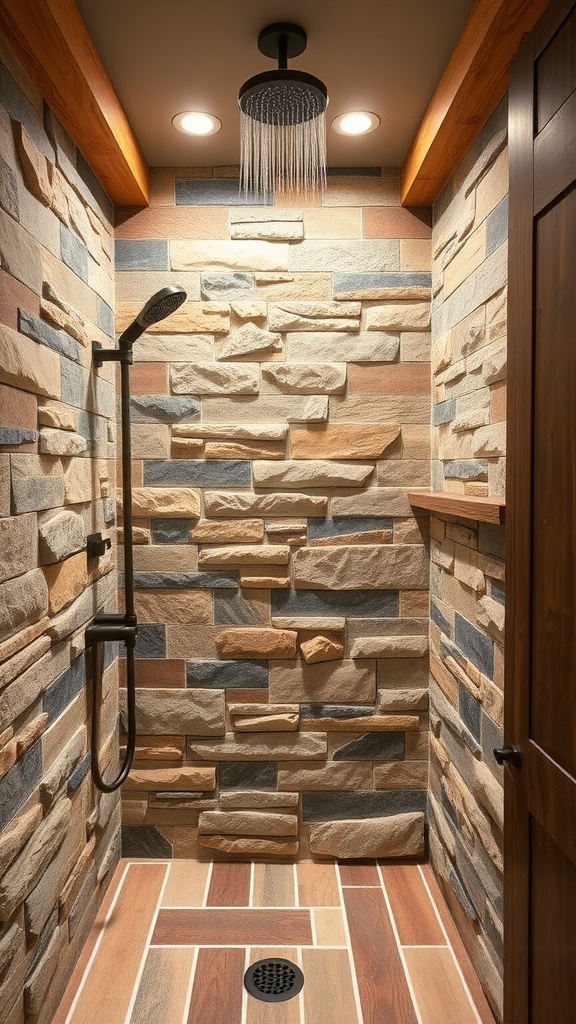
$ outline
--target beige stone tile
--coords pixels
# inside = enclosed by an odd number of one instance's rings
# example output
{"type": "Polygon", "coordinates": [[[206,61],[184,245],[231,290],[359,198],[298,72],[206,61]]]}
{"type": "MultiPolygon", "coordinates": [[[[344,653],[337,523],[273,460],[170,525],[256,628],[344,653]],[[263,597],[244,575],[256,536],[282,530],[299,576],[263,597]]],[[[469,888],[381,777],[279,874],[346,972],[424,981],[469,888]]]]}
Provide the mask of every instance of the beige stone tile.
{"type": "Polygon", "coordinates": [[[309,208],[304,211],[304,227],[305,237],[311,239],[327,239],[362,238],[362,210],[357,207],[344,208],[337,209],[309,208]]]}
{"type": "Polygon", "coordinates": [[[431,267],[431,244],[430,240],[424,239],[403,239],[401,242],[401,270],[405,272],[429,272],[431,267]]]}
{"type": "Polygon", "coordinates": [[[399,174],[393,174],[384,174],[380,177],[360,176],[330,176],[327,181],[327,188],[322,198],[322,206],[327,207],[400,206],[399,174]]]}
{"type": "Polygon", "coordinates": [[[167,658],[172,659],[185,659],[218,660],[218,653],[216,645],[216,638],[222,627],[199,624],[192,630],[186,625],[168,623],[166,631],[167,658]]]}
{"type": "Polygon", "coordinates": [[[343,917],[341,909],[337,908],[320,908],[316,907],[312,912],[317,946],[346,946],[346,938],[343,917]]]}
{"type": "Polygon", "coordinates": [[[187,572],[196,571],[198,563],[196,545],[168,545],[161,545],[140,546],[134,552],[134,569],[141,572],[170,571],[174,572],[183,571],[187,572]]]}
{"type": "Polygon", "coordinates": [[[213,620],[213,600],[211,590],[198,590],[194,591],[178,590],[170,590],[162,588],[161,590],[137,590],[135,596],[136,609],[138,617],[141,622],[157,623],[198,623],[211,624],[213,620]]]}
{"type": "Polygon", "coordinates": [[[478,228],[471,234],[453,260],[449,263],[444,272],[444,297],[446,298],[481,265],[486,256],[486,223],[482,222],[478,228]]]}
{"type": "Polygon", "coordinates": [[[506,149],[501,153],[477,186],[476,193],[476,207],[475,224],[479,225],[498,204],[508,192],[508,154],[506,149]]]}

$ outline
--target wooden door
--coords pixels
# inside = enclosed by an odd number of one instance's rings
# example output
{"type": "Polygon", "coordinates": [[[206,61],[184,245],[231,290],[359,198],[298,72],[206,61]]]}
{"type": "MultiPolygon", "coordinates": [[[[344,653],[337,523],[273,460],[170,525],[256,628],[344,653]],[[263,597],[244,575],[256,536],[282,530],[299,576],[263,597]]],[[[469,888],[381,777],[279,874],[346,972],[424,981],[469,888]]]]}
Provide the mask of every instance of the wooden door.
{"type": "Polygon", "coordinates": [[[573,1024],[576,1020],[576,3],[555,0],[518,54],[510,78],[509,391],[507,530],[508,557],[507,660],[505,727],[506,743],[520,747],[522,766],[505,768],[505,1024],[573,1024]]]}

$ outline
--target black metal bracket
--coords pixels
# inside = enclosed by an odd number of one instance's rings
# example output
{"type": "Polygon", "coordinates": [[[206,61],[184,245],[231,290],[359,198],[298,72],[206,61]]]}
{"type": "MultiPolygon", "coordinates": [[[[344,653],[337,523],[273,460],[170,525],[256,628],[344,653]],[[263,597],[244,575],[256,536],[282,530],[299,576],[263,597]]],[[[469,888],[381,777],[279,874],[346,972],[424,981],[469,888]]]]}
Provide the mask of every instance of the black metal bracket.
{"type": "Polygon", "coordinates": [[[88,648],[100,643],[118,640],[124,642],[126,647],[134,648],[138,633],[138,623],[128,625],[123,614],[97,615],[85,631],[85,641],[88,648]]]}
{"type": "Polygon", "coordinates": [[[496,748],[493,750],[494,756],[498,764],[502,766],[505,762],[516,768],[520,768],[522,764],[522,754],[520,748],[517,746],[512,745],[501,748],[496,748]]]}
{"type": "Polygon", "coordinates": [[[87,543],[86,547],[88,560],[89,560],[103,556],[107,550],[111,548],[112,542],[110,538],[103,538],[101,533],[95,533],[87,536],[87,543]]]}
{"type": "Polygon", "coordinates": [[[96,367],[101,367],[105,362],[112,361],[120,362],[131,366],[133,362],[133,352],[131,348],[104,349],[99,342],[93,340],[92,345],[93,362],[96,367]]]}

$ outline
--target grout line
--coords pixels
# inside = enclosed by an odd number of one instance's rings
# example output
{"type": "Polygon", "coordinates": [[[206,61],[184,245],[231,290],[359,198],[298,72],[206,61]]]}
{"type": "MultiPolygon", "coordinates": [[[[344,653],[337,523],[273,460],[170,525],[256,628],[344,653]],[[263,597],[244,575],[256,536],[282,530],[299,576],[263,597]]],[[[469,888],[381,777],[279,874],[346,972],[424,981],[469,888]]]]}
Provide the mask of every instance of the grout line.
{"type": "Polygon", "coordinates": [[[299,891],[298,880],[297,863],[295,860],[292,865],[293,867],[294,897],[294,907],[299,910],[300,907],[299,891]]]}
{"type": "Polygon", "coordinates": [[[212,877],[212,873],[213,869],[214,861],[209,862],[209,869],[207,873],[206,881],[205,886],[202,903],[202,908],[207,908],[209,903],[207,903],[212,877]]]}
{"type": "MultiPolygon", "coordinates": [[[[299,1012],[300,1024],[306,1024],[305,1015],[304,992],[304,986],[300,991],[298,995],[299,1012]]],[[[302,972],[304,975],[303,964],[302,947],[296,947],[296,961],[302,972]]]]}
{"type": "Polygon", "coordinates": [[[255,862],[250,862],[250,874],[249,891],[249,895],[248,904],[249,908],[254,908],[254,900],[255,878],[255,862]]]}
{"type": "Polygon", "coordinates": [[[316,948],[318,946],[316,926],[314,910],[312,907],[309,911],[310,917],[310,924],[313,944],[316,948]]]}
{"type": "Polygon", "coordinates": [[[379,891],[381,887],[380,885],[350,885],[342,884],[342,889],[354,889],[352,890],[361,889],[375,889],[379,891]]]}
{"type": "Polygon", "coordinates": [[[382,890],[399,955],[403,968],[409,992],[413,1005],[418,1024],[423,1024],[422,1017],[417,1002],[415,993],[403,949],[401,945],[398,930],[385,884],[384,879],[380,863],[376,865],[381,879],[382,890]]]}
{"type": "MultiPolygon", "coordinates": [[[[245,948],[244,944],[239,942],[222,944],[194,943],[188,943],[173,944],[163,943],[151,943],[149,948],[160,949],[181,949],[186,948],[197,949],[222,949],[245,948]]],[[[278,943],[268,944],[264,942],[258,944],[258,948],[294,948],[294,943],[278,943]]],[[[312,949],[348,949],[347,946],[340,944],[319,947],[309,944],[303,943],[301,948],[312,949]]]]}
{"type": "Polygon", "coordinates": [[[465,978],[461,967],[443,922],[437,906],[425,876],[419,864],[418,869],[432,905],[437,919],[441,929],[445,937],[447,946],[454,962],[457,971],[474,1014],[476,1018],[477,1024],[483,1024],[482,1020],[465,978]]]}
{"type": "Polygon", "coordinates": [[[125,867],[102,927],[101,933],[98,937],[79,984],[66,1018],[65,1024],[70,1024],[81,994],[101,944],[109,921],[113,913],[130,866],[129,862],[125,867]]]}
{"type": "Polygon", "coordinates": [[[182,1020],[182,1024],[187,1024],[191,1006],[193,987],[197,967],[199,952],[198,946],[194,950],[190,973],[189,981],[187,989],[182,1020]]]}
{"type": "Polygon", "coordinates": [[[401,943],[402,949],[424,949],[422,950],[431,949],[447,949],[446,944],[417,944],[401,943]]]}
{"type": "Polygon", "coordinates": [[[167,868],[157,901],[155,909],[153,913],[149,930],[142,955],[139,969],[137,973],[133,988],[132,994],[124,1021],[124,1024],[129,1024],[137,997],[144,970],[147,957],[150,948],[152,936],[154,931],[171,870],[171,862],[168,862],[167,868]]]}
{"type": "MultiPolygon", "coordinates": [[[[303,907],[295,908],[294,905],[280,906],[259,906],[251,907],[243,905],[222,906],[222,905],[203,907],[191,907],[188,905],[171,906],[162,906],[160,909],[167,911],[188,911],[201,912],[206,911],[210,912],[217,911],[224,911],[229,912],[240,911],[244,912],[248,908],[258,912],[263,911],[279,911],[284,912],[298,910],[303,914],[311,908],[303,907]]],[[[323,907],[319,909],[330,909],[323,907]]]]}
{"type": "MultiPolygon", "coordinates": [[[[242,999],[241,1020],[242,1024],[247,1024],[248,1006],[248,993],[243,981],[242,983],[242,999]]],[[[250,964],[251,956],[250,947],[246,946],[245,949],[244,976],[250,964]]]]}
{"type": "Polygon", "coordinates": [[[354,958],[350,936],[346,909],[343,896],[343,888],[341,882],[340,872],[338,862],[334,866],[338,889],[344,929],[346,939],[348,956],[354,996],[358,1020],[358,1024],[364,1024],[364,1019],[354,958]]]}

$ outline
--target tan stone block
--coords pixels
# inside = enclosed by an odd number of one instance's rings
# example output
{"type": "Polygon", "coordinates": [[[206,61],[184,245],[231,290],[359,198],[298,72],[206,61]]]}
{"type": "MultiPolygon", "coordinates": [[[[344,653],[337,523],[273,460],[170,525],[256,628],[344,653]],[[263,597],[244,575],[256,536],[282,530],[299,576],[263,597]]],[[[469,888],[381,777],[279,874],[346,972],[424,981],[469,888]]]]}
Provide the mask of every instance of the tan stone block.
{"type": "Polygon", "coordinates": [[[365,328],[369,331],[375,330],[396,331],[428,331],[430,326],[430,303],[404,302],[390,302],[385,305],[373,306],[367,308],[365,315],[365,328]]]}
{"type": "Polygon", "coordinates": [[[283,332],[290,331],[354,331],[360,329],[360,320],[361,304],[357,302],[284,302],[270,305],[269,310],[269,326],[271,330],[283,332]]]}
{"type": "Polygon", "coordinates": [[[228,854],[244,856],[268,856],[291,857],[297,855],[299,848],[299,843],[295,841],[253,838],[234,838],[226,836],[210,835],[203,835],[198,838],[198,846],[219,851],[228,854]]]}
{"type": "Polygon", "coordinates": [[[52,191],[48,169],[48,163],[46,158],[37,147],[19,121],[13,120],[12,124],[14,139],[24,178],[26,185],[32,194],[47,206],[51,205],[52,191]]]}
{"type": "Polygon", "coordinates": [[[39,826],[20,855],[7,870],[0,881],[0,921],[8,921],[16,908],[34,887],[63,841],[66,833],[66,824],[70,817],[71,801],[65,798],[59,801],[50,813],[39,826]]]}
{"type": "MultiPolygon", "coordinates": [[[[277,352],[282,351],[282,339],[280,334],[264,330],[253,323],[245,323],[242,327],[232,332],[224,339],[217,342],[216,349],[216,358],[220,360],[230,359],[251,354],[277,352]]],[[[264,309],[264,317],[266,314],[266,309],[264,309]]]]}
{"type": "Polygon", "coordinates": [[[259,387],[259,376],[257,368],[247,364],[181,363],[173,363],[170,368],[170,380],[172,392],[176,394],[220,395],[227,394],[257,394],[259,387]]]}
{"type": "Polygon", "coordinates": [[[253,221],[249,222],[231,222],[231,238],[243,240],[249,239],[277,241],[301,241],[304,237],[304,226],[301,220],[287,221],[268,221],[264,219],[260,222],[253,221]]]}
{"type": "MultiPolygon", "coordinates": [[[[214,356],[214,335],[210,334],[160,335],[156,333],[150,336],[144,334],[139,340],[134,349],[134,363],[147,362],[167,363],[174,362],[193,361],[197,362],[210,361],[214,356]]],[[[119,278],[127,275],[121,274],[119,278]]],[[[155,275],[150,273],[151,278],[155,275]]]]}
{"type": "Polygon", "coordinates": [[[199,521],[190,534],[191,541],[199,542],[221,542],[227,543],[241,542],[262,541],[264,536],[264,523],[261,519],[227,520],[208,519],[199,521]]]}
{"type": "Polygon", "coordinates": [[[205,507],[205,512],[208,517],[217,517],[221,516],[242,517],[256,514],[267,515],[284,515],[288,516],[301,515],[309,515],[322,516],[326,514],[328,505],[328,498],[319,496],[311,496],[294,492],[259,495],[249,493],[206,491],[204,495],[205,507]]]}
{"type": "MultiPolygon", "coordinates": [[[[177,734],[181,733],[204,736],[215,735],[224,735],[224,690],[153,688],[137,688],[137,728],[139,733],[150,735],[177,734]]],[[[119,694],[121,719],[124,727],[126,726],[127,701],[125,690],[121,689],[119,694]]],[[[205,785],[206,789],[213,788],[205,785]]]]}
{"type": "MultiPolygon", "coordinates": [[[[307,731],[320,728],[328,733],[347,733],[345,734],[376,732],[396,732],[400,731],[411,732],[418,731],[421,719],[416,715],[408,715],[396,714],[382,715],[374,714],[374,715],[343,719],[329,717],[325,718],[303,719],[300,724],[301,730],[307,731]]],[[[341,746],[342,739],[340,736],[337,741],[337,747],[341,746]]]]}
{"type": "MultiPolygon", "coordinates": [[[[50,649],[51,643],[50,638],[46,636],[41,636],[26,646],[22,645],[23,649],[14,654],[8,660],[4,660],[0,666],[0,689],[6,686],[44,655],[50,649]]],[[[0,736],[0,746],[13,736],[13,729],[11,733],[4,741],[0,736]]],[[[44,620],[46,626],[47,620],[44,620]]]]}
{"type": "Polygon", "coordinates": [[[134,551],[134,568],[138,571],[195,571],[197,567],[197,549],[195,545],[153,544],[154,545],[143,546],[134,551]]]}
{"type": "MultiPolygon", "coordinates": [[[[188,488],[175,488],[137,487],[132,489],[132,512],[135,517],[153,517],[194,518],[200,516],[200,501],[198,492],[188,488]]],[[[121,512],[121,493],[118,493],[119,508],[121,512]]]]}
{"type": "Polygon", "coordinates": [[[78,423],[78,410],[72,408],[61,403],[44,400],[40,400],[38,407],[38,422],[39,426],[46,426],[64,430],[76,431],[78,423]]]}
{"type": "Polygon", "coordinates": [[[241,301],[231,302],[230,306],[232,311],[237,318],[241,320],[265,320],[267,317],[267,305],[265,302],[251,301],[241,301]]]}
{"type": "Polygon", "coordinates": [[[297,701],[308,703],[372,703],[375,698],[375,663],[365,662],[358,664],[350,660],[346,660],[336,663],[330,662],[309,666],[305,664],[285,665],[274,664],[270,666],[270,699],[271,703],[297,701]]]}
{"type": "Polygon", "coordinates": [[[484,593],[486,586],[486,581],[483,573],[478,567],[478,553],[460,544],[455,544],[454,574],[455,578],[478,593],[484,593]]]}
{"type": "Polygon", "coordinates": [[[431,241],[428,239],[402,239],[401,244],[401,270],[404,272],[425,272],[430,270],[431,264],[431,241]]]}
{"type": "Polygon", "coordinates": [[[310,833],[310,849],[312,853],[333,856],[344,859],[362,857],[420,857],[424,851],[424,817],[422,813],[415,812],[381,818],[338,821],[311,824],[310,833]]]}
{"type": "Polygon", "coordinates": [[[43,287],[43,292],[40,302],[42,317],[55,327],[63,329],[85,347],[88,345],[91,328],[84,317],[70,303],[66,302],[52,285],[45,283],[43,287]]]}
{"type": "Polygon", "coordinates": [[[318,332],[314,331],[304,332],[286,333],[287,358],[290,363],[311,363],[323,361],[333,361],[336,357],[339,362],[389,362],[397,359],[399,348],[399,337],[397,333],[383,332],[346,332],[334,333],[326,331],[318,332]]]}
{"type": "Polygon", "coordinates": [[[286,630],[248,628],[224,629],[216,638],[216,647],[220,656],[226,658],[260,658],[281,659],[294,658],[296,653],[297,632],[286,630]]]}
{"type": "Polygon", "coordinates": [[[374,789],[426,789],[428,784],[428,766],[426,762],[396,762],[392,764],[374,764],[374,789]]]}
{"type": "Polygon", "coordinates": [[[87,582],[87,565],[85,552],[80,552],[64,561],[50,566],[46,566],[43,570],[49,593],[49,613],[53,615],[60,611],[83,592],[87,582]]]}
{"type": "Polygon", "coordinates": [[[346,619],[337,617],[325,617],[303,616],[301,617],[273,617],[272,622],[273,626],[280,629],[313,630],[323,631],[330,630],[344,630],[346,623],[346,619]]]}
{"type": "Polygon", "coordinates": [[[358,487],[363,485],[374,470],[373,464],[322,460],[290,460],[275,462],[261,461],[255,460],[252,467],[254,485],[258,487],[299,490],[308,487],[358,487]]]}
{"type": "Polygon", "coordinates": [[[38,449],[39,453],[66,457],[76,455],[87,450],[88,446],[86,439],[83,436],[68,430],[62,430],[50,428],[43,428],[40,432],[38,449]]]}
{"type": "Polygon", "coordinates": [[[390,689],[378,689],[378,710],[385,713],[390,712],[423,711],[427,710],[429,701],[428,689],[420,688],[390,688],[390,689]]]}
{"type": "Polygon", "coordinates": [[[334,396],[330,398],[330,421],[340,423],[348,422],[357,424],[365,422],[402,423],[402,434],[403,456],[407,458],[425,458],[430,446],[430,398],[422,394],[402,395],[404,394],[382,395],[360,393],[346,396],[334,396]],[[426,428],[417,431],[418,443],[421,447],[423,437],[427,438],[424,454],[416,454],[413,450],[409,453],[405,450],[406,436],[415,436],[412,428],[416,425],[426,428]],[[411,428],[407,435],[407,427],[411,428]]]}
{"type": "Polygon", "coordinates": [[[284,459],[286,454],[286,447],[284,442],[208,442],[205,446],[205,459],[284,459]]]}
{"type": "MultiPolygon", "coordinates": [[[[183,458],[187,459],[194,458],[200,458],[205,454],[204,449],[204,443],[203,439],[183,438],[173,437],[171,441],[169,454],[174,458],[183,458]]],[[[138,457],[147,457],[143,455],[138,457]]]]}
{"type": "Polygon", "coordinates": [[[346,548],[340,547],[315,549],[309,548],[297,550],[294,555],[294,581],[297,589],[309,588],[346,590],[361,589],[409,589],[428,588],[428,561],[425,549],[416,545],[358,546],[346,548]]]}
{"type": "Polygon", "coordinates": [[[187,437],[209,439],[220,439],[226,441],[233,439],[252,441],[282,441],[286,437],[289,428],[287,424],[276,424],[256,423],[252,425],[234,424],[228,422],[211,424],[203,423],[185,424],[181,423],[172,425],[172,436],[180,438],[187,437]]]}
{"type": "Polygon", "coordinates": [[[136,609],[139,621],[146,623],[170,622],[181,623],[211,623],[213,619],[213,601],[211,592],[200,590],[192,591],[162,589],[161,591],[155,590],[149,591],[137,590],[135,596],[136,609]]]}
{"type": "MultiPolygon", "coordinates": [[[[230,312],[228,304],[215,302],[186,302],[167,318],[154,324],[147,325],[147,333],[165,335],[170,334],[185,335],[190,333],[211,334],[227,333],[230,328],[230,312]]],[[[125,302],[119,302],[116,306],[116,332],[121,333],[129,326],[140,311],[141,303],[125,302]]]]}
{"type": "Polygon", "coordinates": [[[504,606],[494,600],[488,596],[483,596],[477,604],[476,613],[476,619],[479,624],[485,627],[486,631],[491,637],[500,642],[504,641],[504,633],[505,611],[504,606]]]}
{"type": "Polygon", "coordinates": [[[166,459],[170,457],[170,427],[166,424],[152,424],[136,423],[131,425],[132,456],[137,459],[149,459],[153,458],[166,459]]]}
{"type": "Polygon", "coordinates": [[[276,808],[290,808],[297,807],[299,802],[299,794],[295,792],[270,792],[259,790],[249,791],[221,791],[219,798],[221,810],[276,808]]]}
{"type": "Polygon", "coordinates": [[[294,459],[356,459],[379,458],[400,434],[400,426],[364,423],[360,425],[348,424],[311,425],[306,427],[292,427],[290,431],[291,454],[294,459]]]}
{"type": "Polygon", "coordinates": [[[27,843],[30,838],[36,830],[42,819],[43,814],[41,806],[37,804],[22,812],[4,830],[0,838],[0,871],[2,875],[27,843]]]}
{"type": "Polygon", "coordinates": [[[172,270],[199,270],[204,272],[220,270],[271,271],[283,271],[287,270],[289,248],[287,243],[255,240],[242,241],[235,240],[231,241],[170,241],[170,257],[172,270]]]}
{"type": "Polygon", "coordinates": [[[292,732],[298,730],[299,720],[299,714],[283,714],[256,716],[251,715],[247,717],[238,717],[234,719],[233,727],[236,732],[244,733],[261,732],[292,732]]]}
{"type": "MultiPolygon", "coordinates": [[[[185,755],[185,736],[165,736],[161,737],[138,735],[134,759],[135,763],[150,761],[181,761],[185,755]]],[[[121,743],[120,753],[123,758],[126,751],[126,745],[121,743]]]]}
{"type": "Polygon", "coordinates": [[[268,423],[275,420],[291,422],[325,422],[328,417],[328,396],[299,396],[261,395],[257,397],[229,395],[226,399],[208,396],[203,399],[203,417],[206,424],[227,423],[235,413],[240,420],[268,423]]]}
{"type": "MultiPolygon", "coordinates": [[[[0,585],[0,636],[4,642],[14,633],[21,631],[44,617],[48,608],[48,591],[45,579],[41,569],[36,569],[8,581],[0,585]]],[[[12,649],[12,642],[6,647],[3,641],[1,650],[5,657],[11,656],[5,652],[12,649]]],[[[13,643],[18,643],[17,638],[13,643]]],[[[17,645],[16,650],[21,649],[17,645]]]]}
{"type": "Polygon", "coordinates": [[[424,656],[428,651],[428,638],[423,636],[373,636],[357,638],[353,641],[350,650],[350,657],[355,658],[416,658],[424,656]]]}
{"type": "Polygon", "coordinates": [[[247,717],[252,715],[260,717],[264,716],[287,715],[297,715],[299,712],[299,705],[295,704],[236,703],[233,702],[228,704],[228,709],[233,718],[235,716],[247,717]]]}
{"type": "Polygon", "coordinates": [[[22,390],[51,398],[59,399],[61,391],[60,378],[60,359],[57,353],[35,342],[7,326],[0,324],[0,382],[13,386],[22,390]]]}
{"type": "Polygon", "coordinates": [[[311,664],[342,659],[344,655],[344,645],[325,636],[319,635],[303,642],[299,645],[302,656],[307,664],[311,664]]]}
{"type": "Polygon", "coordinates": [[[346,386],[346,363],[306,363],[290,364],[277,362],[262,366],[263,383],[262,388],[263,394],[266,390],[274,392],[278,391],[285,394],[331,394],[344,393],[346,386]]]}
{"type": "Polygon", "coordinates": [[[215,769],[198,767],[179,767],[173,768],[136,769],[131,771],[126,784],[128,790],[137,792],[142,791],[156,792],[173,791],[194,791],[203,792],[215,790],[215,769]]]}
{"type": "Polygon", "coordinates": [[[244,734],[238,741],[234,733],[229,733],[223,741],[197,741],[191,738],[189,746],[189,757],[212,761],[242,761],[281,760],[300,760],[325,758],[327,749],[326,735],[321,733],[292,734],[286,733],[244,734]]]}
{"type": "Polygon", "coordinates": [[[302,792],[309,791],[326,791],[330,790],[343,791],[368,790],[372,789],[372,763],[364,761],[351,762],[318,762],[303,764],[287,762],[279,762],[278,767],[278,788],[282,791],[286,790],[302,792]]]}
{"type": "Polygon", "coordinates": [[[244,565],[268,564],[273,565],[285,565],[289,563],[290,551],[288,545],[267,545],[263,544],[256,546],[249,545],[220,547],[204,547],[199,554],[199,566],[244,565]]]}
{"type": "Polygon", "coordinates": [[[244,588],[261,590],[264,589],[284,589],[290,587],[290,575],[287,567],[265,566],[252,568],[248,566],[240,570],[240,585],[244,588]]]}
{"type": "Polygon", "coordinates": [[[196,624],[194,629],[190,629],[189,625],[178,623],[168,623],[166,638],[168,659],[178,660],[185,659],[216,660],[218,656],[216,645],[216,639],[220,627],[209,625],[202,625],[196,624]]]}
{"type": "Polygon", "coordinates": [[[263,813],[256,811],[207,811],[200,814],[199,827],[199,834],[217,834],[248,835],[265,836],[269,835],[286,836],[293,836],[298,834],[298,819],[296,815],[286,814],[263,813]]]}

